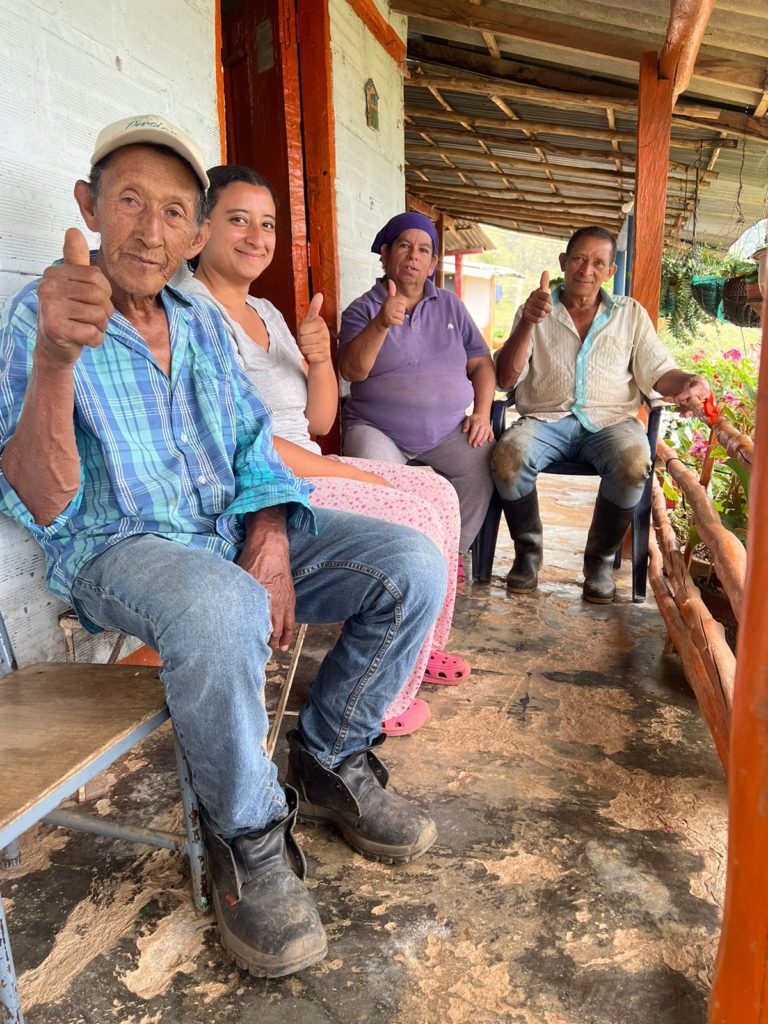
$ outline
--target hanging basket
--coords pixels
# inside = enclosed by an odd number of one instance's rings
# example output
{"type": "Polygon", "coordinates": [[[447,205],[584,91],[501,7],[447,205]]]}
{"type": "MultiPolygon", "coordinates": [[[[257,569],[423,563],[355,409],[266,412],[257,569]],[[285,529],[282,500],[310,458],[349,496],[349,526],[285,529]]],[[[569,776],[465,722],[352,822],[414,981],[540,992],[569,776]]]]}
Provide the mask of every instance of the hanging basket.
{"type": "Polygon", "coordinates": [[[751,290],[747,278],[740,276],[727,279],[723,287],[722,304],[723,318],[736,326],[753,328],[761,326],[761,317],[752,304],[754,297],[750,294],[751,290]]]}

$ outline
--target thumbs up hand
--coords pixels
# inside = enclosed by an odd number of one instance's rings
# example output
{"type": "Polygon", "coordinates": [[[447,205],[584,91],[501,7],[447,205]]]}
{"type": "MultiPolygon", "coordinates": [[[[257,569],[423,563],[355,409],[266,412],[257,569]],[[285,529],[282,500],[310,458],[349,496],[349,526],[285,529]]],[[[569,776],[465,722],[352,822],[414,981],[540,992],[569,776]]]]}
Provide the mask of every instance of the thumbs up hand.
{"type": "Polygon", "coordinates": [[[297,343],[303,357],[309,365],[322,363],[330,360],[330,335],[327,325],[320,315],[323,299],[322,293],[318,293],[313,296],[305,316],[298,328],[298,334],[297,343]]]}
{"type": "Polygon", "coordinates": [[[388,295],[377,314],[376,318],[381,328],[387,329],[393,326],[399,326],[403,324],[405,320],[406,308],[406,303],[404,298],[397,295],[397,288],[394,280],[388,279],[387,284],[388,295]]]}
{"type": "Polygon", "coordinates": [[[71,228],[66,231],[63,248],[63,263],[46,269],[38,291],[39,302],[36,349],[59,364],[73,364],[80,356],[84,347],[97,347],[101,345],[108,322],[114,310],[111,300],[111,286],[99,268],[90,265],[90,256],[86,239],[78,229],[71,228]]]}
{"type": "Polygon", "coordinates": [[[553,307],[549,285],[549,272],[545,271],[540,276],[539,288],[530,293],[523,307],[523,319],[532,324],[540,324],[551,312],[553,307]]]}

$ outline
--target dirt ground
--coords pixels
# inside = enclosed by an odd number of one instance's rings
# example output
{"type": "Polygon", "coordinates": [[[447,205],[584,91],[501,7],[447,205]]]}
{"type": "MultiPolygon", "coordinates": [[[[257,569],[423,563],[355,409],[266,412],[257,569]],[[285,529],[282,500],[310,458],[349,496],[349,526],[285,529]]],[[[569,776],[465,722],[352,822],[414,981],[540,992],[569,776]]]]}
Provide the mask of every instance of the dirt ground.
{"type": "MultiPolygon", "coordinates": [[[[329,935],[329,958],[299,975],[279,981],[254,980],[235,968],[220,948],[212,918],[193,911],[186,863],[178,855],[43,826],[24,836],[22,867],[0,874],[27,1024],[241,1024],[366,1024],[704,1024],[720,921],[725,861],[727,789],[703,720],[675,662],[662,654],[664,631],[653,602],[634,606],[629,599],[629,568],[619,571],[619,600],[612,606],[585,605],[580,596],[580,562],[595,484],[556,477],[542,482],[547,557],[539,592],[523,597],[508,596],[502,583],[512,555],[509,540],[497,550],[496,577],[490,586],[469,586],[458,602],[451,647],[472,662],[472,676],[458,687],[424,686],[433,719],[414,736],[387,740],[381,751],[395,787],[429,809],[440,829],[437,844],[423,858],[402,868],[375,864],[353,853],[329,830],[297,830],[309,862],[309,880],[329,935]]],[[[179,820],[171,737],[162,729],[102,777],[88,804],[92,812],[171,829],[179,820]]],[[[333,636],[332,630],[310,629],[294,705],[333,636]]]]}

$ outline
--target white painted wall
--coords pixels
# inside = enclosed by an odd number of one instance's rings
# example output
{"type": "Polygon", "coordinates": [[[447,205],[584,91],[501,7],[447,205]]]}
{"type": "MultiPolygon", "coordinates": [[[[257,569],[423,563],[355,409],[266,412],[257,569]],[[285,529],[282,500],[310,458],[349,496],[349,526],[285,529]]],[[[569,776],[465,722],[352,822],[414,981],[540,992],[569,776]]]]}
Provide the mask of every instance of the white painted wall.
{"type": "MultiPolygon", "coordinates": [[[[371,286],[380,272],[380,261],[369,250],[378,229],[392,216],[404,210],[405,194],[403,110],[403,86],[400,68],[375,39],[345,0],[329,0],[331,27],[332,66],[337,176],[336,184],[341,296],[342,309],[371,286]],[[379,131],[367,127],[364,85],[369,78],[373,79],[379,95],[379,131]]],[[[390,12],[387,0],[376,0],[380,12],[404,41],[407,33],[407,18],[390,12]]]]}
{"type": "MultiPolygon", "coordinates": [[[[216,102],[214,51],[215,0],[0,0],[0,265],[0,304],[61,254],[64,230],[71,225],[83,227],[71,192],[76,179],[87,175],[94,139],[103,125],[135,113],[160,113],[170,118],[196,138],[210,164],[220,161],[220,149],[216,102]]],[[[24,531],[0,515],[0,605],[21,663],[44,658],[63,660],[65,650],[55,621],[61,606],[45,587],[42,552],[24,531]]],[[[107,646],[104,640],[83,644],[82,659],[102,660],[107,646]]]]}

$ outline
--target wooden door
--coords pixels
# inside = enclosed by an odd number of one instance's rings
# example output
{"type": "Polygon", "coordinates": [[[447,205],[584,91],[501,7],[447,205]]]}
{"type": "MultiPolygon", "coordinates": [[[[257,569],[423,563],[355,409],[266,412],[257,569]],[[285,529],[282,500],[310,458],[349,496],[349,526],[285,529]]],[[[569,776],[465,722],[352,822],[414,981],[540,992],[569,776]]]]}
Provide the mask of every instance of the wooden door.
{"type": "Polygon", "coordinates": [[[295,0],[221,0],[222,46],[226,119],[227,161],[251,166],[272,184],[279,199],[277,210],[277,247],[272,265],[254,285],[253,293],[268,299],[282,312],[293,332],[306,311],[309,299],[306,209],[295,0]]]}

